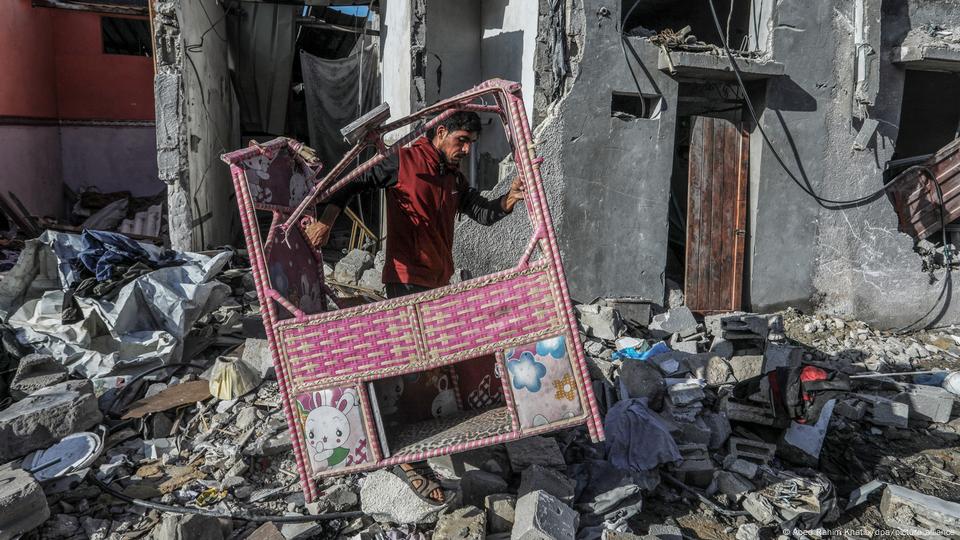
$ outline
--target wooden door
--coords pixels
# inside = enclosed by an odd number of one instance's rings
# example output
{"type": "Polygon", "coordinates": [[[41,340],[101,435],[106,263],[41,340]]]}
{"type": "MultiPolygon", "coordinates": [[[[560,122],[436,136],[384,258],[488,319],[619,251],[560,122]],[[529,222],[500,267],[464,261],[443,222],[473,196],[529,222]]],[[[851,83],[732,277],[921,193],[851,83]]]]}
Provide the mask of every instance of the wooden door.
{"type": "Polygon", "coordinates": [[[739,124],[726,119],[706,117],[691,117],[686,245],[685,291],[686,305],[692,310],[700,313],[741,309],[741,301],[745,245],[748,171],[748,135],[739,124]]]}

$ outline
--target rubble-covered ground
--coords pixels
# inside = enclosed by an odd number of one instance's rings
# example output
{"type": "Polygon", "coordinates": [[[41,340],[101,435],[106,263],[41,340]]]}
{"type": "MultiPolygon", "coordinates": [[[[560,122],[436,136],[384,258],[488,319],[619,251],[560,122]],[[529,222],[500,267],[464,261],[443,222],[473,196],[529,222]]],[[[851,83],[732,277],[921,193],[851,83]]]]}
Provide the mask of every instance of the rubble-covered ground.
{"type": "MultiPolygon", "coordinates": [[[[577,307],[586,357],[605,424],[606,442],[592,443],[583,427],[428,461],[447,494],[447,504],[439,507],[420,500],[390,471],[326,479],[317,502],[304,502],[267,344],[258,334],[256,291],[240,253],[205,283],[227,292],[222,301],[198,309],[178,357],[170,356],[151,371],[120,377],[109,353],[90,341],[72,345],[70,332],[57,342],[71,357],[37,351],[50,340],[22,343],[24,328],[0,326],[0,367],[4,367],[0,416],[0,538],[219,538],[469,539],[798,538],[895,536],[960,537],[960,422],[954,408],[959,387],[960,328],[896,333],[872,330],[864,323],[790,311],[773,314],[731,313],[697,318],[675,298],[669,311],[652,304],[606,300],[577,307]],[[69,454],[33,454],[77,440],[75,433],[90,433],[102,446],[69,454]],[[75,359],[102,358],[110,376],[101,377],[75,359]],[[223,354],[232,361],[212,368],[223,354]]],[[[356,255],[328,272],[330,278],[366,293],[378,292],[372,257],[356,255]]],[[[0,273],[0,301],[10,275],[0,273]]]]}

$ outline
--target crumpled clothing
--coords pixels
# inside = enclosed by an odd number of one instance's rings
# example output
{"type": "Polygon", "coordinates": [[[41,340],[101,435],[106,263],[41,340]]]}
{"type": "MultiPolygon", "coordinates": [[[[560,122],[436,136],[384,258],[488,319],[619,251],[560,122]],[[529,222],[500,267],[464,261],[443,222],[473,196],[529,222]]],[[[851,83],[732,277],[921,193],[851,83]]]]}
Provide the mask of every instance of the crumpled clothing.
{"type": "Polygon", "coordinates": [[[182,264],[178,259],[175,252],[170,251],[150,253],[139,244],[125,235],[101,231],[84,230],[81,236],[81,249],[77,255],[77,261],[70,263],[83,274],[91,274],[100,282],[112,279],[116,266],[128,267],[138,263],[144,264],[153,269],[182,264]]]}
{"type": "Polygon", "coordinates": [[[104,280],[99,280],[95,277],[86,278],[79,282],[73,290],[75,295],[79,297],[113,299],[122,287],[155,269],[140,261],[129,266],[119,265],[113,269],[111,278],[104,280]]]}
{"type": "Polygon", "coordinates": [[[662,464],[681,460],[680,452],[667,426],[662,419],[648,408],[645,399],[627,399],[619,402],[610,409],[605,417],[604,426],[607,436],[608,460],[621,469],[637,471],[649,471],[662,464]]]}

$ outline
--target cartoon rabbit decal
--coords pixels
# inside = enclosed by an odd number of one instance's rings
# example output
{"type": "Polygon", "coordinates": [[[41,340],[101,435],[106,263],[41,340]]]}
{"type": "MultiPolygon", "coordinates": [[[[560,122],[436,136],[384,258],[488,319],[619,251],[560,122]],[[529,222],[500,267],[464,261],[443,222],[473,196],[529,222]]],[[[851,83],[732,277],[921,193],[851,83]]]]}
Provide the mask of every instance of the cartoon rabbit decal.
{"type": "Polygon", "coordinates": [[[312,393],[315,408],[307,412],[298,399],[301,416],[305,416],[304,433],[311,461],[316,469],[325,469],[338,466],[349,456],[350,450],[347,446],[351,433],[351,425],[347,415],[358,405],[358,397],[355,389],[344,389],[338,397],[332,388],[312,393]]]}

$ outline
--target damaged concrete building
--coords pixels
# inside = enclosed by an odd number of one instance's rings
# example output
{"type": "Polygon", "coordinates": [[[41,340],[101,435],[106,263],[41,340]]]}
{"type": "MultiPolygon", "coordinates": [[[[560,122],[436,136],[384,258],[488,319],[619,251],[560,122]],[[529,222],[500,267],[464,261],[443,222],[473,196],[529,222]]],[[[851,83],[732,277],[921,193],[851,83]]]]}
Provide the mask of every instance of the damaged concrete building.
{"type": "MultiPolygon", "coordinates": [[[[689,307],[701,312],[735,309],[766,311],[793,306],[861,319],[886,327],[958,321],[937,233],[922,242],[899,230],[897,211],[880,188],[913,157],[930,155],[957,137],[960,2],[893,1],[807,2],[796,0],[704,0],[696,4],[647,0],[546,0],[524,2],[501,0],[390,0],[372,4],[371,43],[381,52],[377,85],[396,118],[495,77],[521,82],[535,134],[573,297],[583,302],[598,297],[636,297],[664,305],[681,290],[689,307]]],[[[228,171],[216,161],[221,150],[241,144],[240,113],[230,69],[237,38],[213,23],[234,18],[229,9],[168,0],[155,5],[157,116],[160,175],[170,186],[171,236],[175,247],[209,247],[233,240],[238,226],[230,203],[228,171]],[[206,31],[220,28],[222,40],[206,31]]],[[[530,230],[524,220],[511,220],[509,234],[463,222],[458,226],[457,263],[472,275],[482,275],[517,261],[530,230]]],[[[470,165],[471,181],[480,187],[503,190],[513,176],[502,134],[484,133],[470,165]]],[[[276,19],[287,6],[240,2],[249,20],[276,19]]],[[[276,99],[287,100],[279,84],[290,81],[281,73],[263,76],[276,99]]],[[[264,128],[261,133],[285,134],[280,128],[264,128]]]]}

